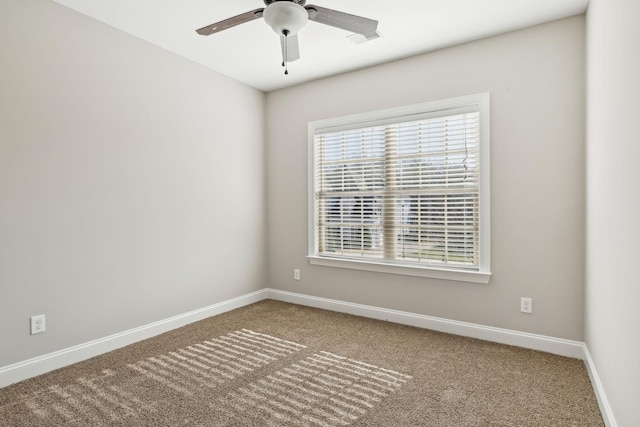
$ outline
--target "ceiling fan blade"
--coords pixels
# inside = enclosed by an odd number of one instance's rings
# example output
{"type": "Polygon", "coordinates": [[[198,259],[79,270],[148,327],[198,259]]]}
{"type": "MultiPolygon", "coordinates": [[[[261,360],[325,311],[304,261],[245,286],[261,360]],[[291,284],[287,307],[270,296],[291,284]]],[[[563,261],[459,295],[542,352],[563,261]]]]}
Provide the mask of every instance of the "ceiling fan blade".
{"type": "Polygon", "coordinates": [[[286,44],[285,41],[285,35],[280,36],[281,45],[283,57],[283,61],[286,57],[287,62],[292,62],[300,59],[299,45],[298,40],[297,34],[290,36],[286,36],[286,44]]]}
{"type": "Polygon", "coordinates": [[[260,8],[224,20],[216,23],[214,23],[196,30],[198,34],[206,36],[219,32],[238,25],[244,23],[257,19],[262,17],[262,13],[265,8],[260,8]]]}
{"type": "Polygon", "coordinates": [[[349,31],[360,34],[368,38],[374,38],[378,36],[377,31],[378,21],[334,10],[313,5],[308,5],[304,7],[309,13],[309,19],[320,23],[349,31]]]}

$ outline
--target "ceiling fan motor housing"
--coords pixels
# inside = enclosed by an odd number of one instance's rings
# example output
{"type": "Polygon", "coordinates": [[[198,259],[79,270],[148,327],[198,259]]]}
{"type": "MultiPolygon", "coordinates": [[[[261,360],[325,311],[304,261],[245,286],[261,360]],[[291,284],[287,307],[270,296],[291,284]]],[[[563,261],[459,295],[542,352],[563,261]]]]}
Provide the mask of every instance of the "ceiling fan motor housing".
{"type": "Polygon", "coordinates": [[[304,4],[306,1],[280,1],[269,2],[263,12],[263,16],[267,24],[279,35],[291,36],[296,34],[307,22],[309,16],[307,11],[300,3],[304,4]]]}
{"type": "Polygon", "coordinates": [[[267,6],[271,4],[280,1],[287,2],[292,2],[298,4],[302,6],[305,6],[306,2],[306,0],[264,0],[265,5],[267,6]]]}

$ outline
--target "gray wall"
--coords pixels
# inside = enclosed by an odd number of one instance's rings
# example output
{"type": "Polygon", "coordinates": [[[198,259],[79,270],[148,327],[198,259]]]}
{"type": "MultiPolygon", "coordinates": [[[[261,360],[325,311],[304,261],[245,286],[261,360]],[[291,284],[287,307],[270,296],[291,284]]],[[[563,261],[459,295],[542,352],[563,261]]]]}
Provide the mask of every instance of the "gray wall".
{"type": "Polygon", "coordinates": [[[640,134],[637,129],[640,115],[640,28],[637,21],[640,16],[640,3],[636,0],[591,0],[587,17],[588,51],[587,155],[587,220],[586,341],[619,426],[623,427],[640,425],[640,312],[638,305],[640,298],[640,224],[640,134]]]}
{"type": "Polygon", "coordinates": [[[422,55],[407,59],[274,92],[267,94],[268,247],[269,284],[272,288],[341,300],[575,340],[584,339],[584,147],[585,57],[584,16],[579,16],[422,55]],[[307,125],[309,121],[476,93],[491,92],[491,140],[492,280],[485,285],[376,273],[309,265],[307,259],[307,125]],[[519,312],[520,296],[533,297],[535,313],[528,315],[519,312]],[[293,281],[293,268],[301,268],[302,281],[293,281]]]}
{"type": "Polygon", "coordinates": [[[265,247],[264,94],[46,0],[4,0],[0,1],[0,261],[0,367],[179,314],[264,288],[266,266],[265,247]],[[42,313],[47,315],[47,333],[30,337],[28,316],[42,313]]]}

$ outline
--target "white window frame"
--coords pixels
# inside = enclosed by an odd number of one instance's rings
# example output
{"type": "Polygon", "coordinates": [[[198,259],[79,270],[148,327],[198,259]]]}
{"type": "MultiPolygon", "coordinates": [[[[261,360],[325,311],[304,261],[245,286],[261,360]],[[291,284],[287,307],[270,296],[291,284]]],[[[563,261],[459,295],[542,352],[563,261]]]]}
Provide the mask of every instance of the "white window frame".
{"type": "Polygon", "coordinates": [[[311,264],[325,266],[422,277],[478,283],[488,283],[491,276],[490,263],[490,141],[490,93],[482,93],[471,95],[347,116],[309,122],[308,129],[308,259],[311,264]],[[479,150],[480,171],[479,192],[479,247],[480,257],[478,270],[470,270],[451,268],[438,268],[399,261],[366,259],[340,258],[317,254],[315,206],[315,156],[314,135],[340,128],[354,128],[372,126],[387,122],[406,121],[416,117],[435,114],[444,116],[455,110],[469,107],[477,109],[480,113],[479,122],[480,145],[479,150]]]}

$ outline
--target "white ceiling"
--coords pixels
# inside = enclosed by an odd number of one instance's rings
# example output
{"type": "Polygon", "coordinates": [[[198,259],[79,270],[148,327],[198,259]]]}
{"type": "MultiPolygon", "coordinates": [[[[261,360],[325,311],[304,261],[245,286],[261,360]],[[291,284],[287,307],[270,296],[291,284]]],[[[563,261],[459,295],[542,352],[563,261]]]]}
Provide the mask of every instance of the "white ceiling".
{"type": "Polygon", "coordinates": [[[310,21],[299,33],[301,59],[289,64],[289,75],[285,76],[282,69],[279,37],[260,19],[208,36],[197,35],[195,29],[264,6],[261,0],[53,0],[73,9],[258,89],[268,91],[453,45],[586,12],[589,0],[308,0],[308,3],[378,20],[381,38],[356,45],[348,39],[349,32],[310,21]]]}

